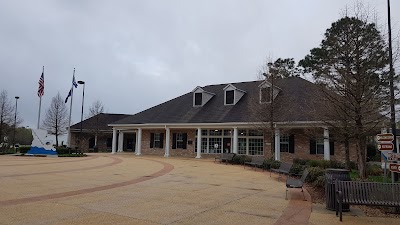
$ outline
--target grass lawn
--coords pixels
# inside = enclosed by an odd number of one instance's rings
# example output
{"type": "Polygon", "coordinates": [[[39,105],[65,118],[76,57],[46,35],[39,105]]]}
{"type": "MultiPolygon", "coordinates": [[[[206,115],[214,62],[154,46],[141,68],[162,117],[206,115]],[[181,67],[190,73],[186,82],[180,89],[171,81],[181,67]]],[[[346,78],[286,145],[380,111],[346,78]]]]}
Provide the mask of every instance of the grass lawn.
{"type": "MultiPolygon", "coordinates": [[[[368,176],[367,180],[371,182],[379,182],[384,183],[384,176],[382,173],[382,176],[368,176]]],[[[350,176],[352,180],[359,180],[358,170],[353,170],[350,172],[350,176]]],[[[390,172],[388,171],[387,183],[392,183],[390,172]]],[[[400,180],[396,182],[399,183],[400,183],[400,180]]]]}

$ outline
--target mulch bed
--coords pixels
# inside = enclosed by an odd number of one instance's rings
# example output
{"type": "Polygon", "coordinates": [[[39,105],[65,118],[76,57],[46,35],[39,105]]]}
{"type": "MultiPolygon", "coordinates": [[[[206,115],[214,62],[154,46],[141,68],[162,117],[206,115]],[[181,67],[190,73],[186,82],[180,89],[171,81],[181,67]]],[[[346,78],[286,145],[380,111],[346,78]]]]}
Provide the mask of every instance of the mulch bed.
{"type": "MultiPolygon", "coordinates": [[[[400,218],[400,210],[396,213],[395,214],[393,208],[387,207],[380,207],[376,206],[370,207],[372,206],[356,205],[351,205],[351,207],[355,207],[361,209],[367,216],[372,217],[383,217],[396,218],[400,218]]],[[[312,200],[312,203],[323,204],[325,204],[325,192],[323,188],[317,188],[309,184],[304,185],[311,196],[312,200]]]]}

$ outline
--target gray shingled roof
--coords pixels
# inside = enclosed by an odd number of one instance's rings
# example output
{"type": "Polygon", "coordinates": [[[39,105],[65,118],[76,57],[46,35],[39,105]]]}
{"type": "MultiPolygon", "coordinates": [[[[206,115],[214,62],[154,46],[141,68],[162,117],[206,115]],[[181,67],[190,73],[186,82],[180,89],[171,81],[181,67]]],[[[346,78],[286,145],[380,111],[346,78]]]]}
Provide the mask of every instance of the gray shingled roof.
{"type": "MultiPolygon", "coordinates": [[[[103,130],[111,130],[112,128],[108,126],[108,124],[113,123],[117,121],[132,115],[122,114],[101,113],[97,115],[89,118],[83,121],[82,122],[82,129],[96,129],[96,125],[98,122],[98,129],[103,130]]],[[[79,130],[80,128],[81,123],[80,122],[71,126],[71,130],[79,130]]]]}
{"type": "MultiPolygon", "coordinates": [[[[269,107],[269,104],[259,104],[259,86],[263,81],[251,81],[253,82],[231,83],[238,88],[247,92],[236,105],[224,106],[224,93],[223,89],[227,84],[209,85],[202,88],[206,91],[211,92],[216,94],[208,103],[201,107],[193,107],[193,93],[191,92],[178,97],[133,115],[114,122],[111,124],[143,124],[150,123],[154,124],[173,123],[217,123],[240,122],[253,122],[268,121],[268,114],[266,110],[261,110],[262,107],[269,107]]],[[[281,89],[280,93],[275,99],[277,112],[275,121],[279,122],[288,121],[316,121],[315,114],[310,113],[309,103],[318,100],[314,93],[318,93],[318,89],[316,85],[301,78],[292,77],[294,78],[279,79],[275,81],[275,85],[281,89]]]]}

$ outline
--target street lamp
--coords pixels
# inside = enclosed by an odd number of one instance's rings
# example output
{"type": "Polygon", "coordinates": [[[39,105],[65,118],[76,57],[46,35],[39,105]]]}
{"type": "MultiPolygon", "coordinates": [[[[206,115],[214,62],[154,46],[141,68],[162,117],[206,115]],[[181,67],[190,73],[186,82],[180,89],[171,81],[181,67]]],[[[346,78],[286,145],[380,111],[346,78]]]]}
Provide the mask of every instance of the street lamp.
{"type": "MultiPolygon", "coordinates": [[[[81,144],[82,134],[82,124],[83,118],[84,102],[84,98],[85,86],[85,82],[83,81],[78,81],[78,84],[82,84],[83,86],[82,104],[81,115],[80,129],[79,140],[79,147],[82,148],[82,142],[81,144]]],[[[79,150],[82,152],[82,149],[79,150]]]]}
{"type": "Polygon", "coordinates": [[[19,98],[19,96],[15,96],[16,101],[15,108],[14,124],[13,137],[13,147],[16,152],[15,145],[15,139],[16,129],[16,125],[17,109],[17,102],[19,98]]]}

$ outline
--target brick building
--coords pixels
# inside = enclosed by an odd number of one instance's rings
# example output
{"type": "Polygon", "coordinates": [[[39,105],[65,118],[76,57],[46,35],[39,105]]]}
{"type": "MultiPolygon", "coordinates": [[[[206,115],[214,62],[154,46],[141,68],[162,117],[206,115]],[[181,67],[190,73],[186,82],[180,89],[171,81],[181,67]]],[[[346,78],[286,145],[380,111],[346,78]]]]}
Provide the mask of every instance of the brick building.
{"type": "MultiPolygon", "coordinates": [[[[325,110],[323,106],[315,107],[318,102],[321,93],[316,85],[301,78],[289,78],[276,80],[274,85],[266,81],[258,81],[211,85],[203,87],[196,87],[193,91],[133,115],[109,123],[112,143],[110,143],[113,153],[120,151],[125,151],[128,141],[136,155],[148,155],[152,154],[168,156],[206,157],[225,152],[232,152],[237,154],[252,155],[271,157],[273,151],[277,160],[289,161],[294,158],[336,160],[344,161],[345,156],[343,144],[334,139],[335,134],[318,117],[318,110],[325,110]],[[270,109],[272,100],[274,104],[274,130],[269,129],[270,125],[270,109]],[[273,136],[276,147],[272,150],[271,136],[273,136]]],[[[350,152],[351,158],[355,160],[355,147],[351,145],[350,152]]]]}
{"type": "MultiPolygon", "coordinates": [[[[97,115],[89,118],[85,120],[80,123],[74,124],[70,129],[70,147],[78,147],[84,151],[92,151],[96,146],[99,151],[111,151],[112,147],[112,128],[107,125],[109,124],[122,119],[131,115],[121,114],[101,113],[97,115]],[[79,140],[82,140],[81,145],[79,145],[79,140]],[[82,134],[81,131],[81,124],[82,126],[82,134]]],[[[135,151],[134,139],[136,139],[135,133],[126,133],[124,137],[124,146],[123,150],[128,151],[135,151]]]]}

